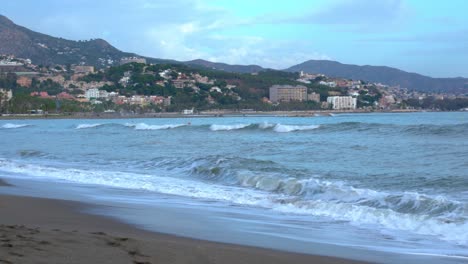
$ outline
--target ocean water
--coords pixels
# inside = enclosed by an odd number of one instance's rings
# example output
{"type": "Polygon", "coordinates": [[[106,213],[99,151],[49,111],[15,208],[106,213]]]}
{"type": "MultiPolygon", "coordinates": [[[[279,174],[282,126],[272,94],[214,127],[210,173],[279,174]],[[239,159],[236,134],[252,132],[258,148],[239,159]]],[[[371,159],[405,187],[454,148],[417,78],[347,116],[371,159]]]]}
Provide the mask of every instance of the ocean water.
{"type": "Polygon", "coordinates": [[[50,187],[49,191],[64,199],[76,195],[74,199],[119,204],[115,209],[104,213],[152,230],[212,240],[276,248],[309,253],[320,253],[383,262],[395,262],[379,258],[380,253],[423,260],[434,259],[438,262],[456,263],[468,261],[468,113],[455,113],[343,114],[334,116],[302,117],[242,117],[167,119],[61,120],[0,120],[0,176],[50,187]],[[340,246],[342,254],[319,247],[321,251],[317,252],[317,244],[340,246]],[[368,258],[353,254],[353,250],[365,250],[368,258]]]}

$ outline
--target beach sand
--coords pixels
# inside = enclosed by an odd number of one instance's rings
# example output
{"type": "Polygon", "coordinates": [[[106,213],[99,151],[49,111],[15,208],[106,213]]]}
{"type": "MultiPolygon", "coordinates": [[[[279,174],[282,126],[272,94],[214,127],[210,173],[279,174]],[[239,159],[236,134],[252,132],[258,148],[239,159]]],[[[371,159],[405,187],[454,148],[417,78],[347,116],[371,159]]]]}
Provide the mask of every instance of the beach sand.
{"type": "MultiPolygon", "coordinates": [[[[109,218],[82,213],[89,205],[66,201],[6,195],[0,195],[0,264],[11,263],[149,263],[191,263],[195,264],[216,263],[228,264],[233,263],[327,263],[331,264],[344,263],[363,263],[344,259],[292,253],[266,249],[251,247],[205,241],[145,231],[109,218]]],[[[8,184],[0,180],[0,188],[8,188],[8,184]]]]}

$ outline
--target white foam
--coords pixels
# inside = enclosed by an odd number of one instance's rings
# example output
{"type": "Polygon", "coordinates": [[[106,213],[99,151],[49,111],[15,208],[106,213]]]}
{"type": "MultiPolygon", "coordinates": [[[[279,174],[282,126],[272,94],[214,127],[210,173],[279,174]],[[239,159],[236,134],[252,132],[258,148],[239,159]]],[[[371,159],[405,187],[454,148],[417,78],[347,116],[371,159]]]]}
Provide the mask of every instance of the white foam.
{"type": "Polygon", "coordinates": [[[134,127],[135,130],[160,130],[171,129],[185,126],[185,124],[174,124],[156,125],[149,125],[145,123],[139,123],[137,124],[127,124],[124,126],[134,127]]]}
{"type": "Polygon", "coordinates": [[[311,130],[321,127],[318,125],[301,125],[303,126],[297,125],[287,125],[277,124],[274,128],[274,130],[275,132],[284,133],[296,131],[300,131],[311,130]]]}
{"type": "Polygon", "coordinates": [[[30,124],[18,124],[6,123],[8,124],[4,124],[2,127],[2,128],[7,129],[13,129],[20,128],[24,127],[31,126],[30,124]]]}
{"type": "Polygon", "coordinates": [[[271,123],[265,122],[261,123],[259,125],[260,130],[261,129],[266,129],[271,128],[275,126],[276,125],[271,123]]]}
{"type": "Polygon", "coordinates": [[[218,125],[214,124],[210,126],[210,130],[215,131],[226,131],[242,129],[247,127],[251,125],[252,124],[243,124],[225,125],[218,125]]]}
{"type": "Polygon", "coordinates": [[[181,196],[222,201],[244,205],[249,205],[253,206],[267,203],[268,197],[265,193],[240,187],[209,184],[202,182],[188,180],[170,177],[162,177],[154,175],[113,171],[96,171],[76,169],[68,169],[42,166],[27,164],[20,164],[13,162],[0,159],[0,170],[19,174],[30,177],[63,180],[78,183],[108,186],[126,189],[139,189],[153,191],[160,193],[181,196]]]}
{"type": "MultiPolygon", "coordinates": [[[[63,180],[79,183],[100,185],[131,189],[142,189],[167,194],[203,199],[222,201],[235,204],[259,207],[271,209],[285,213],[308,215],[330,218],[334,220],[347,221],[354,225],[362,227],[367,225],[377,229],[381,228],[432,236],[460,245],[468,245],[468,221],[464,220],[453,222],[444,221],[444,219],[423,214],[413,214],[397,212],[391,209],[367,206],[354,202],[352,198],[344,199],[320,199],[320,195],[312,199],[297,199],[298,197],[268,191],[278,189],[277,184],[270,178],[261,179],[256,185],[261,184],[261,188],[267,191],[258,190],[199,181],[195,181],[171,177],[164,177],[148,174],[113,171],[103,171],[59,168],[17,163],[0,159],[0,170],[36,178],[36,177],[63,180]]],[[[354,189],[356,196],[376,196],[383,195],[371,190],[354,189]]],[[[327,183],[317,183],[322,185],[327,183]]]]}
{"type": "Polygon", "coordinates": [[[98,123],[96,124],[81,124],[77,125],[76,129],[85,129],[97,127],[102,125],[104,124],[100,124],[98,123]]]}

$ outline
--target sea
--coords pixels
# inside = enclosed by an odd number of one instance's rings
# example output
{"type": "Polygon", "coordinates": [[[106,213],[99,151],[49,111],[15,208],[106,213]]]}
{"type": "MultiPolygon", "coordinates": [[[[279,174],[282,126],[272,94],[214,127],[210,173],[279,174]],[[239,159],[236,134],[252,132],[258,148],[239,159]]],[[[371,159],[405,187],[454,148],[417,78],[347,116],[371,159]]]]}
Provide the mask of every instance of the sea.
{"type": "Polygon", "coordinates": [[[157,118],[149,119],[120,119],[0,120],[0,177],[16,186],[8,188],[0,188],[0,192],[78,201],[96,205],[85,210],[91,213],[112,217],[147,230],[200,239],[384,263],[468,263],[468,112],[419,112],[415,113],[392,113],[338,114],[331,116],[295,117],[277,116],[157,118]]]}

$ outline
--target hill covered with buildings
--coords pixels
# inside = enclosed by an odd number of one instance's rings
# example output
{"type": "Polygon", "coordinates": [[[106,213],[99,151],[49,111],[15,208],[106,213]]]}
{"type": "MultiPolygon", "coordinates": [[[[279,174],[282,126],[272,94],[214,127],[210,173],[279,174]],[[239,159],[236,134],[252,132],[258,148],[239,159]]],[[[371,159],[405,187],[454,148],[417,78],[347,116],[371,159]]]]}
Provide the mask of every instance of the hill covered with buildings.
{"type": "Polygon", "coordinates": [[[394,68],[383,66],[371,66],[367,65],[363,66],[344,64],[335,61],[319,60],[310,60],[303,63],[290,67],[285,71],[294,72],[302,71],[307,72],[318,72],[330,76],[346,78],[357,80],[368,80],[366,81],[381,83],[392,86],[398,86],[421,92],[450,93],[454,93],[461,94],[468,93],[468,78],[433,78],[415,73],[410,73],[394,68]]]}
{"type": "MultiPolygon", "coordinates": [[[[63,39],[32,31],[16,24],[4,16],[0,15],[0,54],[9,55],[30,60],[33,64],[46,66],[65,65],[86,65],[93,66],[98,69],[118,65],[123,58],[134,57],[144,58],[148,63],[159,64],[182,64],[192,67],[236,73],[258,73],[269,70],[257,65],[231,65],[223,63],[198,60],[183,62],[172,60],[143,57],[138,55],[121,51],[114,47],[104,40],[98,39],[83,41],[75,41],[63,39]]],[[[468,78],[433,78],[414,73],[410,73],[393,68],[382,66],[362,66],[342,64],[332,61],[310,60],[283,70],[287,72],[295,72],[320,73],[327,76],[366,81],[392,86],[399,86],[408,90],[420,92],[462,94],[468,93],[468,78]]]]}
{"type": "Polygon", "coordinates": [[[330,77],[323,74],[266,70],[255,73],[237,73],[193,65],[186,65],[178,63],[148,63],[144,58],[132,57],[124,57],[116,65],[98,69],[90,65],[35,65],[30,58],[20,58],[10,55],[0,57],[0,113],[31,113],[96,112],[145,113],[220,110],[240,111],[247,109],[254,111],[299,110],[358,110],[363,111],[413,109],[456,110],[468,107],[468,98],[462,95],[439,93],[421,93],[395,86],[391,86],[360,80],[330,77]]]}

